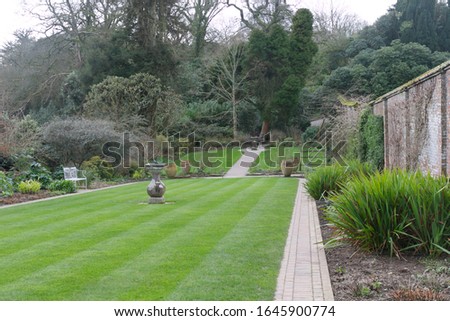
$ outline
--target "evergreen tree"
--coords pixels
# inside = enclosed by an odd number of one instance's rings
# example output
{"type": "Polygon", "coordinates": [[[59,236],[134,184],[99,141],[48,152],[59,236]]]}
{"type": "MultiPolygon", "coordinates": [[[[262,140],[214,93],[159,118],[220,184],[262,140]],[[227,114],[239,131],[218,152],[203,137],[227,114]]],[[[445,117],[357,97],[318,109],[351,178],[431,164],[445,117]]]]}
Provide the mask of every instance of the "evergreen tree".
{"type": "Polygon", "coordinates": [[[439,50],[444,51],[450,51],[450,0],[449,0],[447,5],[443,3],[438,4],[437,11],[437,34],[438,40],[439,50]]]}
{"type": "Polygon", "coordinates": [[[302,9],[297,11],[293,18],[292,31],[290,37],[291,48],[290,49],[291,57],[290,62],[291,72],[294,76],[298,77],[302,86],[305,84],[307,72],[312,62],[314,56],[319,49],[313,40],[313,25],[314,19],[312,13],[306,9],[302,9]]]}
{"type": "Polygon", "coordinates": [[[313,15],[308,9],[299,9],[293,17],[291,32],[286,31],[281,24],[273,24],[267,32],[257,29],[252,31],[248,45],[248,67],[251,72],[252,92],[256,99],[256,104],[261,111],[264,122],[262,131],[263,135],[268,131],[270,122],[279,129],[285,129],[290,125],[288,120],[293,119],[293,115],[298,104],[300,90],[304,86],[308,69],[318,48],[313,41],[313,15]]]}
{"type": "Polygon", "coordinates": [[[438,39],[436,21],[436,0],[399,0],[396,6],[396,8],[400,15],[400,38],[403,43],[416,42],[427,46],[433,50],[438,50],[438,39]]]}

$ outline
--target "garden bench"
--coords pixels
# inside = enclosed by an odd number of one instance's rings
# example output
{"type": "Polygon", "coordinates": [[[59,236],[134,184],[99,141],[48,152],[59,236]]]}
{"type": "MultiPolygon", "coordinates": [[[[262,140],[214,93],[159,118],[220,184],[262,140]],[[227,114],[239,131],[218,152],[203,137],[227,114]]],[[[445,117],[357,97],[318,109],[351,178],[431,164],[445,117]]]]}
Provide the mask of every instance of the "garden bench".
{"type": "Polygon", "coordinates": [[[83,171],[79,170],[75,167],[64,167],[63,169],[64,175],[64,179],[66,180],[73,181],[77,186],[77,182],[83,182],[85,183],[81,185],[86,189],[87,189],[87,178],[84,176],[83,171]]]}

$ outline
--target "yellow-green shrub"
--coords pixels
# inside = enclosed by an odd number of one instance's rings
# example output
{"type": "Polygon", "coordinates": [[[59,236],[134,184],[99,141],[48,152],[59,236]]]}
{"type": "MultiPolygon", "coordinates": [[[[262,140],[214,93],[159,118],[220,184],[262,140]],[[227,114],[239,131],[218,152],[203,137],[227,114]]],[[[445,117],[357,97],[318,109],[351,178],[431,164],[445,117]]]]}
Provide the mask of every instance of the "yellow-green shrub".
{"type": "Polygon", "coordinates": [[[21,182],[18,186],[18,191],[23,194],[34,194],[38,192],[41,188],[41,184],[37,181],[31,180],[21,182]]]}

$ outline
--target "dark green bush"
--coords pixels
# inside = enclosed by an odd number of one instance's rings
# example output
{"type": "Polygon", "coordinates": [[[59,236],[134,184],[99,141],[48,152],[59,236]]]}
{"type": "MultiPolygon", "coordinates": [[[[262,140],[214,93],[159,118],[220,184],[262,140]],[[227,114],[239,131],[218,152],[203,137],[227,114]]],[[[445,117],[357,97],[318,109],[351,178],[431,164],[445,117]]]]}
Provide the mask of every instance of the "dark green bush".
{"type": "Polygon", "coordinates": [[[52,176],[50,171],[45,167],[38,162],[32,162],[32,163],[29,168],[29,169],[21,173],[18,178],[21,181],[30,180],[37,181],[41,184],[41,188],[46,189],[47,189],[50,184],[52,181],[52,176]]]}
{"type": "Polygon", "coordinates": [[[86,176],[89,182],[96,179],[105,180],[110,180],[113,176],[114,171],[110,164],[99,156],[95,156],[90,159],[82,163],[81,169],[86,171],[86,176]]]}
{"type": "Polygon", "coordinates": [[[7,176],[4,172],[0,171],[0,196],[12,196],[14,193],[14,184],[12,179],[8,177],[7,176]]]}
{"type": "Polygon", "coordinates": [[[314,140],[319,131],[320,128],[318,127],[308,127],[302,135],[302,139],[303,143],[309,142],[314,140]]]}
{"type": "Polygon", "coordinates": [[[332,204],[327,213],[328,220],[337,228],[339,237],[365,250],[381,252],[387,251],[392,255],[400,255],[404,250],[436,256],[445,253],[450,254],[450,196],[449,181],[445,178],[435,178],[418,173],[410,173],[398,170],[399,171],[386,171],[369,177],[362,175],[350,182],[342,189],[341,193],[332,197],[332,204]]]}
{"type": "Polygon", "coordinates": [[[50,184],[48,189],[53,192],[73,193],[75,193],[77,190],[76,185],[73,181],[63,180],[57,180],[55,181],[54,181],[50,184]]]}

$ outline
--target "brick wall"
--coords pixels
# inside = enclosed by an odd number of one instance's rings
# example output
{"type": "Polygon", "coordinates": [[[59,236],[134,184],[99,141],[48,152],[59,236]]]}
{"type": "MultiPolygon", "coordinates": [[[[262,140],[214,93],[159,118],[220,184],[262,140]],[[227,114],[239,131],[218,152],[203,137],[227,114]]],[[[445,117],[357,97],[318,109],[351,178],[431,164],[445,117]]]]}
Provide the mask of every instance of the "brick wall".
{"type": "Polygon", "coordinates": [[[446,158],[447,162],[446,170],[449,177],[450,177],[450,69],[447,68],[444,72],[442,77],[443,79],[443,95],[444,109],[446,114],[443,120],[445,133],[444,134],[444,140],[447,136],[447,142],[445,148],[447,151],[447,153],[443,153],[446,158]],[[445,117],[448,120],[445,123],[445,117]]]}
{"type": "Polygon", "coordinates": [[[450,175],[450,100],[450,61],[379,98],[373,102],[374,113],[384,117],[385,143],[385,166],[390,169],[399,168],[429,172],[433,175],[450,175]]]}

